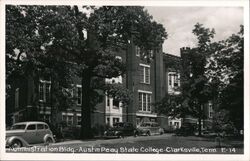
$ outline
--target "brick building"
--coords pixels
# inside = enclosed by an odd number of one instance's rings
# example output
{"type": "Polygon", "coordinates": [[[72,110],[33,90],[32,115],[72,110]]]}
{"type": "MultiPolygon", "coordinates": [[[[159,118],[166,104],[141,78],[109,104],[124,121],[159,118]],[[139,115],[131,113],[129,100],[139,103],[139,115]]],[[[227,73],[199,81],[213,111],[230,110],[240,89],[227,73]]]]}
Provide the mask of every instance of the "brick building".
{"type": "MultiPolygon", "coordinates": [[[[127,121],[137,125],[145,121],[154,121],[159,123],[164,128],[171,126],[179,128],[181,125],[182,119],[176,119],[163,115],[159,115],[154,112],[154,108],[151,104],[162,99],[165,95],[172,94],[179,94],[180,80],[180,76],[179,65],[181,60],[180,57],[174,56],[169,54],[163,53],[161,47],[152,51],[152,55],[156,53],[154,58],[150,61],[141,59],[139,56],[140,49],[131,41],[127,48],[127,50],[116,52],[117,59],[120,59],[126,63],[127,67],[127,72],[124,76],[120,76],[116,78],[106,79],[106,83],[118,82],[121,83],[133,93],[133,101],[129,104],[128,108],[123,108],[122,103],[106,96],[104,96],[103,102],[96,105],[95,110],[92,115],[92,126],[98,128],[103,127],[107,125],[111,126],[116,122],[127,121]]],[[[76,97],[76,102],[74,106],[65,110],[56,112],[57,117],[52,119],[51,117],[50,94],[51,82],[49,78],[38,78],[36,79],[31,76],[16,79],[13,83],[13,89],[10,96],[6,102],[6,123],[11,124],[16,122],[32,120],[40,120],[48,122],[54,121],[59,122],[65,122],[69,126],[79,126],[81,118],[81,84],[80,79],[76,78],[70,92],[76,97]],[[38,95],[39,100],[36,100],[36,95],[38,95]]]]}

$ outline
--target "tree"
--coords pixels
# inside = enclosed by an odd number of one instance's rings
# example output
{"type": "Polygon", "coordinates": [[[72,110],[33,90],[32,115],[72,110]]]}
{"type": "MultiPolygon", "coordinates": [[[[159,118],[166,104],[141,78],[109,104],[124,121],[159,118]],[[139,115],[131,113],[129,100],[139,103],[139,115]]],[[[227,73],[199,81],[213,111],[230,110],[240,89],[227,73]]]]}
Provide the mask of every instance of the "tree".
{"type": "MultiPolygon", "coordinates": [[[[157,24],[156,22],[152,22],[152,17],[141,7],[116,7],[104,6],[95,10],[95,12],[90,16],[89,20],[91,25],[87,29],[89,33],[88,40],[89,38],[88,48],[87,52],[81,54],[91,54],[95,59],[83,59],[85,63],[85,67],[82,71],[82,86],[84,92],[82,96],[84,100],[83,102],[82,115],[86,115],[83,118],[82,123],[81,138],[91,138],[91,124],[90,117],[91,107],[89,103],[90,102],[89,93],[91,90],[91,79],[96,78],[109,78],[116,77],[123,74],[126,70],[122,70],[122,65],[117,64],[122,63],[109,53],[115,49],[122,49],[126,48],[129,44],[133,35],[133,32],[136,32],[135,42],[140,46],[144,47],[146,52],[154,47],[159,47],[163,41],[166,36],[165,30],[162,25],[157,24]],[[159,35],[154,35],[156,31],[159,35]],[[151,30],[150,34],[146,33],[151,30]]],[[[123,90],[119,92],[115,92],[115,94],[119,93],[122,95],[129,96],[126,94],[121,94],[125,91],[123,90]]],[[[83,28],[78,27],[78,31],[82,31],[83,28]]],[[[76,14],[78,9],[75,7],[76,14]]],[[[120,100],[124,102],[125,104],[124,100],[120,100]]]]}
{"type": "MultiPolygon", "coordinates": [[[[42,66],[49,69],[51,75],[53,75],[57,66],[46,63],[48,59],[67,64],[69,70],[77,66],[76,71],[77,75],[82,79],[82,107],[81,136],[83,139],[92,137],[91,128],[91,114],[96,104],[102,100],[101,98],[106,92],[112,95],[118,94],[117,98],[125,104],[129,101],[129,95],[127,90],[120,89],[118,85],[112,88],[104,86],[104,82],[105,78],[110,78],[119,76],[125,74],[125,64],[115,57],[114,52],[119,52],[119,50],[124,49],[128,46],[134,33],[135,42],[144,49],[145,56],[150,56],[149,51],[155,48],[159,48],[161,44],[167,36],[165,30],[161,24],[156,23],[143,7],[119,7],[103,6],[98,8],[85,6],[83,8],[88,9],[92,9],[93,13],[88,17],[85,13],[81,12],[78,6],[10,6],[14,11],[10,10],[11,13],[15,11],[23,19],[18,21],[16,27],[22,23],[31,21],[32,32],[26,31],[31,38],[29,40],[37,46],[33,49],[31,44],[24,47],[25,51],[20,51],[27,54],[27,60],[31,61],[33,60],[41,66],[34,66],[34,69],[38,69],[42,66]],[[45,61],[40,61],[41,55],[45,61]]],[[[13,27],[9,31],[14,40],[17,33],[12,33],[13,27]]],[[[64,73],[66,78],[70,76],[66,73],[64,73]]],[[[16,48],[10,47],[11,51],[16,48]]],[[[16,22],[16,20],[13,17],[13,21],[16,22]]]]}
{"type": "Polygon", "coordinates": [[[201,135],[201,121],[204,117],[203,111],[202,109],[204,104],[208,102],[209,98],[209,88],[207,78],[205,75],[205,71],[207,63],[207,59],[211,54],[212,51],[210,47],[211,41],[211,40],[214,36],[215,32],[214,29],[210,30],[211,29],[205,28],[202,24],[196,23],[194,30],[193,28],[193,33],[197,36],[198,42],[197,47],[191,49],[188,55],[184,59],[188,58],[186,59],[188,60],[183,60],[188,62],[188,64],[183,64],[182,69],[182,90],[184,97],[184,101],[188,101],[189,108],[191,107],[193,115],[194,116],[198,117],[198,125],[199,135],[201,135]]]}
{"type": "Polygon", "coordinates": [[[243,116],[244,106],[243,102],[244,94],[244,85],[243,81],[244,75],[243,67],[244,57],[244,29],[242,25],[238,34],[234,34],[227,39],[219,42],[213,45],[216,50],[211,56],[209,60],[209,64],[207,69],[206,74],[210,81],[209,83],[214,86],[215,89],[217,89],[216,97],[217,97],[219,110],[225,110],[229,111],[229,120],[233,122],[234,125],[238,130],[243,129],[243,116]]]}
{"type": "Polygon", "coordinates": [[[163,100],[156,104],[158,111],[168,115],[171,114],[177,116],[185,117],[186,115],[190,115],[198,118],[199,128],[199,135],[201,135],[201,121],[204,117],[204,114],[202,110],[203,105],[209,100],[210,93],[207,78],[205,75],[206,62],[212,51],[210,47],[211,41],[215,33],[214,29],[210,30],[211,29],[206,28],[201,24],[197,23],[194,27],[193,34],[197,36],[198,41],[197,45],[198,46],[188,50],[186,54],[182,54],[181,67],[180,66],[181,72],[181,94],[173,96],[166,96],[163,100]]]}
{"type": "Polygon", "coordinates": [[[50,32],[45,32],[46,28],[44,25],[44,18],[50,13],[48,8],[41,6],[16,6],[8,5],[6,8],[6,76],[7,90],[6,95],[8,96],[12,86],[13,81],[18,80],[18,78],[24,78],[31,77],[34,81],[35,87],[34,94],[34,98],[32,102],[33,111],[29,117],[28,115],[28,119],[33,120],[40,119],[33,113],[36,113],[37,106],[39,106],[38,101],[38,84],[41,77],[45,78],[49,78],[51,82],[51,95],[50,93],[51,100],[49,101],[52,109],[66,106],[61,106],[61,104],[69,106],[69,99],[63,95],[62,88],[66,88],[70,83],[72,74],[74,75],[69,64],[65,64],[64,60],[59,56],[60,52],[56,51],[56,49],[48,49],[52,43],[52,37],[50,36],[50,32]]]}

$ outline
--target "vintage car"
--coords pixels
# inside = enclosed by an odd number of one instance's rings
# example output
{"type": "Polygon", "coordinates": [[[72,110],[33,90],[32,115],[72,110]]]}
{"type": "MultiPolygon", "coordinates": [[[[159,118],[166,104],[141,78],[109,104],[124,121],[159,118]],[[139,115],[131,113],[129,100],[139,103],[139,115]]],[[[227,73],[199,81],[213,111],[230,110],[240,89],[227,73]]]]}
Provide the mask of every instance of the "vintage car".
{"type": "Polygon", "coordinates": [[[158,134],[162,135],[164,133],[164,129],[160,127],[158,123],[154,122],[144,122],[137,127],[138,129],[139,135],[149,135],[147,136],[158,134]]]}
{"type": "Polygon", "coordinates": [[[104,132],[104,137],[107,138],[122,138],[126,136],[136,136],[138,135],[138,131],[137,130],[133,125],[132,123],[124,122],[119,122],[117,123],[116,123],[110,128],[104,132]]]}
{"type": "Polygon", "coordinates": [[[54,143],[55,141],[53,137],[53,135],[48,125],[49,124],[47,124],[43,122],[35,122],[31,121],[33,122],[22,122],[14,124],[10,129],[6,131],[6,147],[15,148],[17,148],[25,146],[29,146],[32,144],[37,144],[42,143],[47,144],[54,143]]]}

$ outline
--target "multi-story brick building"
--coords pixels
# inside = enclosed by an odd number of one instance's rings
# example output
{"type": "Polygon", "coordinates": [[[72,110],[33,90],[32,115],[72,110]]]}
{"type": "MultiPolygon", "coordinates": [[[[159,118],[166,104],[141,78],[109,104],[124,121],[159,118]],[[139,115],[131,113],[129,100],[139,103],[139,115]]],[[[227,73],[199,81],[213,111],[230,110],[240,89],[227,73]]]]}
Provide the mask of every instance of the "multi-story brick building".
{"type": "MultiPolygon", "coordinates": [[[[116,52],[117,58],[126,63],[127,67],[127,71],[125,75],[110,79],[105,79],[106,83],[110,83],[114,82],[123,84],[127,88],[133,93],[133,99],[127,108],[123,107],[121,102],[109,97],[104,96],[103,102],[96,105],[95,109],[92,115],[92,126],[97,127],[108,125],[112,126],[116,122],[127,121],[137,125],[144,121],[154,121],[159,123],[162,127],[166,128],[169,126],[181,127],[181,119],[170,118],[168,116],[156,114],[152,103],[159,101],[166,95],[171,94],[179,94],[180,80],[180,73],[178,65],[180,62],[180,57],[175,56],[163,53],[161,48],[158,48],[151,51],[154,58],[149,61],[140,57],[140,48],[138,47],[131,41],[126,51],[125,50],[116,52]]],[[[37,120],[52,121],[51,115],[50,97],[51,87],[51,82],[49,78],[48,79],[42,78],[36,79],[31,76],[18,78],[13,83],[11,95],[7,100],[6,105],[6,122],[9,124],[16,122],[31,120],[37,120]],[[39,99],[35,100],[37,93],[39,99]]],[[[75,104],[69,108],[62,111],[55,111],[57,115],[56,120],[53,119],[53,121],[60,122],[65,122],[69,126],[76,126],[80,125],[81,115],[81,106],[82,102],[81,91],[81,84],[80,79],[76,78],[69,92],[76,97],[75,104]]]]}

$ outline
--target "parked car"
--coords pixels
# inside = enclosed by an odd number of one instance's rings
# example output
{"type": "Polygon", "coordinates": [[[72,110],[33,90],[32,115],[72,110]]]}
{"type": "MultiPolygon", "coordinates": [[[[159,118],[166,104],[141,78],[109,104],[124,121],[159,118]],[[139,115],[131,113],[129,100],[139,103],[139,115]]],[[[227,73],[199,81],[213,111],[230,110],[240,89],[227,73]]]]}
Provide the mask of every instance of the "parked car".
{"type": "Polygon", "coordinates": [[[138,135],[138,131],[137,130],[133,125],[132,123],[124,122],[119,122],[117,123],[116,123],[110,128],[104,132],[104,137],[107,138],[122,138],[126,136],[136,136],[138,135]]]}
{"type": "Polygon", "coordinates": [[[164,129],[160,127],[158,123],[154,122],[146,122],[142,123],[142,124],[138,126],[139,135],[149,135],[147,136],[158,134],[162,135],[164,133],[164,129]]]}
{"type": "Polygon", "coordinates": [[[185,123],[180,127],[182,128],[177,129],[175,132],[177,136],[188,136],[196,134],[195,133],[195,128],[196,128],[193,124],[185,123]]]}
{"type": "Polygon", "coordinates": [[[48,125],[44,122],[36,122],[33,121],[29,122],[22,122],[14,124],[10,129],[6,131],[6,147],[17,148],[25,146],[30,146],[31,144],[35,144],[42,143],[47,144],[54,143],[55,141],[53,137],[53,135],[48,125]]]}

